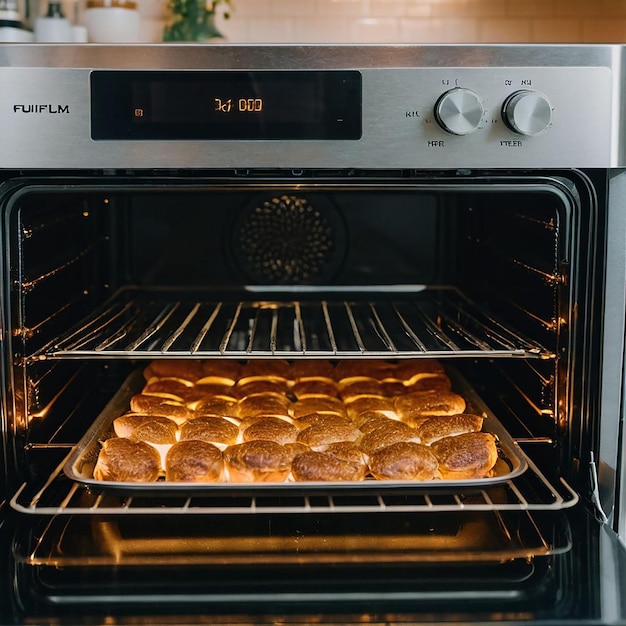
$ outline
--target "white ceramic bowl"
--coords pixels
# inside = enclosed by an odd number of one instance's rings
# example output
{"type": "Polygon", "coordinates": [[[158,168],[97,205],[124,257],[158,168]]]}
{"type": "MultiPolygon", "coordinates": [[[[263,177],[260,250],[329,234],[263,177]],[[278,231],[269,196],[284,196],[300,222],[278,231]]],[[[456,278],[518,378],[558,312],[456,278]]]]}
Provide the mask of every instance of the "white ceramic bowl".
{"type": "Polygon", "coordinates": [[[84,10],[84,24],[87,29],[89,41],[97,43],[136,42],[140,40],[140,16],[137,10],[118,7],[95,7],[84,10]]]}

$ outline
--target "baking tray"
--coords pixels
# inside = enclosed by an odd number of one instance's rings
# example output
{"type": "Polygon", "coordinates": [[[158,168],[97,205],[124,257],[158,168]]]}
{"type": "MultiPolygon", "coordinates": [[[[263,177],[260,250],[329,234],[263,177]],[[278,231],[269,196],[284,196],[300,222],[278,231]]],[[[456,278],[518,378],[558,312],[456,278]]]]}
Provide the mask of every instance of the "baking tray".
{"type": "Polygon", "coordinates": [[[482,431],[491,433],[496,437],[499,457],[492,476],[478,479],[437,479],[425,481],[401,480],[378,480],[371,478],[361,481],[322,482],[312,481],[290,481],[271,483],[233,483],[229,482],[209,483],[172,482],[161,479],[155,482],[142,483],[98,480],[92,476],[100,449],[100,442],[114,436],[113,425],[114,419],[128,412],[130,399],[134,394],[139,393],[145,384],[142,370],[136,370],[128,377],[68,456],[63,471],[71,479],[95,491],[117,494],[152,496],[156,494],[174,496],[231,493],[256,495],[269,492],[274,493],[349,491],[414,490],[448,490],[481,488],[505,482],[526,472],[527,464],[523,452],[493,413],[464,379],[453,368],[445,368],[453,383],[453,390],[466,398],[467,412],[485,416],[482,431]]]}

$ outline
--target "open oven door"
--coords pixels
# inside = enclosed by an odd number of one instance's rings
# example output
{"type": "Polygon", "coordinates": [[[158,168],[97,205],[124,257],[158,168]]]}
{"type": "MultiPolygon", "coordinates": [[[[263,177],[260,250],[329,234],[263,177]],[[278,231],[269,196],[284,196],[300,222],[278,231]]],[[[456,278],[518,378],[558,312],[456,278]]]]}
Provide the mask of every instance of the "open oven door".
{"type": "MultiPolygon", "coordinates": [[[[604,364],[619,375],[602,379],[603,432],[593,433],[597,419],[582,419],[578,449],[599,438],[599,466],[592,458],[575,491],[558,475],[546,475],[539,461],[554,450],[548,437],[516,437],[530,470],[501,486],[464,493],[319,493],[230,494],[154,497],[102,494],[71,481],[64,473],[67,455],[137,365],[132,358],[102,359],[102,349],[78,356],[92,338],[70,334],[64,343],[54,341],[52,359],[30,358],[21,381],[38,384],[38,415],[52,415],[51,426],[34,421],[20,466],[32,476],[9,493],[11,507],[4,507],[0,538],[0,623],[64,624],[113,622],[117,624],[254,623],[392,623],[524,622],[548,624],[621,624],[626,617],[623,577],[626,571],[626,552],[615,531],[624,520],[614,516],[621,464],[615,386],[622,388],[623,343],[612,339],[624,336],[624,258],[625,227],[618,212],[623,175],[612,180],[610,218],[606,229],[611,256],[607,273],[607,311],[618,310],[619,317],[605,316],[604,364]],[[597,475],[601,483],[595,508],[582,501],[597,475]]],[[[153,277],[146,232],[166,239],[183,211],[191,218],[206,220],[205,198],[217,199],[214,182],[178,180],[176,214],[157,204],[164,195],[151,178],[132,182],[126,177],[112,188],[109,180],[28,181],[7,220],[6,261],[24,270],[46,267],[50,260],[36,239],[61,232],[73,243],[101,243],[115,260],[122,257],[112,241],[137,254],[131,267],[153,277]],[[120,235],[129,212],[138,221],[157,220],[159,228],[138,230],[131,247],[120,235]],[[76,225],[71,238],[60,226],[59,214],[76,225]],[[18,234],[33,234],[22,247],[18,234]]],[[[353,185],[325,184],[359,221],[365,213],[363,200],[384,191],[387,211],[398,210],[407,218],[420,218],[414,231],[423,237],[422,253],[429,250],[430,232],[453,232],[437,225],[447,209],[454,220],[464,218],[482,234],[463,239],[473,246],[504,227],[502,205],[521,209],[508,215],[510,232],[541,233],[550,244],[538,260],[521,239],[517,248],[537,262],[553,260],[557,244],[553,223],[576,207],[588,178],[575,172],[571,186],[558,177],[537,180],[477,179],[470,188],[465,176],[442,181],[401,181],[394,190],[383,180],[373,192],[367,179],[355,197],[353,185]],[[475,219],[481,205],[487,219],[475,219]]],[[[499,376],[496,387],[503,397],[525,362],[509,354],[456,362],[479,381],[499,376]],[[491,366],[499,358],[503,362],[499,372],[491,366]]],[[[8,316],[41,315],[36,299],[46,280],[30,281],[25,270],[23,282],[6,280],[5,294],[21,289],[8,316]]],[[[85,263],[90,256],[74,254],[90,284],[112,284],[112,264],[85,263]]],[[[55,288],[43,293],[49,305],[59,283],[85,297],[81,284],[46,271],[36,276],[55,279],[55,288]]],[[[241,192],[240,180],[220,185],[224,204],[241,192]]],[[[366,324],[357,324],[360,338],[381,340],[366,324]]],[[[595,226],[591,194],[583,203],[590,226],[595,226]]],[[[549,358],[532,360],[533,373],[552,364],[549,358]]],[[[3,438],[19,449],[7,422],[3,422],[3,438]]],[[[6,350],[7,367],[18,371],[24,362],[13,363],[13,350],[6,350]]],[[[484,341],[502,337],[502,329],[489,326],[484,341]]],[[[19,467],[10,448],[6,450],[7,468],[19,467]]],[[[29,327],[4,321],[3,333],[29,327]]],[[[37,341],[36,335],[15,333],[14,340],[37,341]]],[[[590,258],[579,271],[597,274],[590,258]]],[[[43,319],[59,325],[60,314],[43,319]]],[[[482,263],[479,269],[487,271],[495,263],[482,263]]],[[[521,273],[531,264],[516,263],[521,273]]],[[[596,172],[598,189],[605,180],[596,172]]],[[[523,433],[523,420],[513,425],[523,433]]],[[[380,221],[378,208],[370,216],[380,221]]]]}

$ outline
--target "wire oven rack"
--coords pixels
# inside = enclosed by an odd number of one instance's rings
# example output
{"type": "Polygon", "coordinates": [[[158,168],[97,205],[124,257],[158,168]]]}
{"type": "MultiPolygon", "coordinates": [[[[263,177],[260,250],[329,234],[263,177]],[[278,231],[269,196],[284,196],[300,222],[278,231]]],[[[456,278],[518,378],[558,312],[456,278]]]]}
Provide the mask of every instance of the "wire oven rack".
{"type": "Polygon", "coordinates": [[[529,468],[522,475],[488,488],[450,491],[432,491],[416,489],[382,489],[365,493],[337,491],[307,493],[305,488],[301,491],[285,493],[264,491],[257,494],[230,494],[211,492],[210,485],[205,492],[187,496],[153,496],[119,495],[92,490],[68,478],[63,471],[66,458],[51,474],[43,484],[36,486],[24,483],[11,500],[12,508],[21,513],[47,515],[82,515],[197,514],[314,513],[321,514],[344,513],[360,513],[496,511],[556,511],[572,507],[578,503],[579,497],[562,477],[553,485],[530,458],[525,455],[529,468]]]}
{"type": "Polygon", "coordinates": [[[421,288],[412,292],[388,288],[369,295],[342,289],[314,293],[315,299],[292,299],[287,291],[273,297],[250,290],[246,299],[230,297],[209,300],[192,295],[127,289],[121,291],[77,328],[40,350],[34,358],[95,358],[102,357],[153,358],[160,355],[176,358],[222,356],[240,358],[267,356],[329,358],[423,356],[437,357],[456,356],[507,356],[539,358],[554,358],[553,354],[543,346],[510,329],[454,288],[421,288]]]}

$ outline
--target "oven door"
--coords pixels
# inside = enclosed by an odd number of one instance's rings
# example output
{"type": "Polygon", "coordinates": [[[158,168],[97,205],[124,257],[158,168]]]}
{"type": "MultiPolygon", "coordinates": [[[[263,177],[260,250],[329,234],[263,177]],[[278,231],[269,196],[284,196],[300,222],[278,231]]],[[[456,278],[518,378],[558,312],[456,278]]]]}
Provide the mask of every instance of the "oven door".
{"type": "MultiPolygon", "coordinates": [[[[594,448],[601,413],[597,390],[603,385],[603,399],[614,398],[615,385],[601,374],[605,278],[616,283],[604,260],[605,242],[624,241],[624,229],[602,212],[607,172],[567,172],[534,175],[454,172],[439,174],[349,172],[337,176],[252,172],[247,180],[218,178],[209,172],[195,176],[30,176],[3,184],[3,360],[6,382],[3,400],[3,432],[8,490],[2,521],[2,620],[7,623],[93,623],[111,619],[117,623],[277,622],[463,622],[621,623],[626,615],[620,577],[626,570],[625,550],[593,504],[594,448]],[[502,421],[524,459],[525,472],[501,483],[468,489],[381,488],[215,489],[176,493],[98,489],[66,476],[67,458],[132,374],[152,360],[174,357],[245,361],[257,359],[400,360],[435,357],[468,383],[472,393],[502,421]],[[270,250],[289,233],[289,263],[264,263],[258,250],[270,250]]],[[[616,426],[604,415],[603,428],[616,426]]]]}

